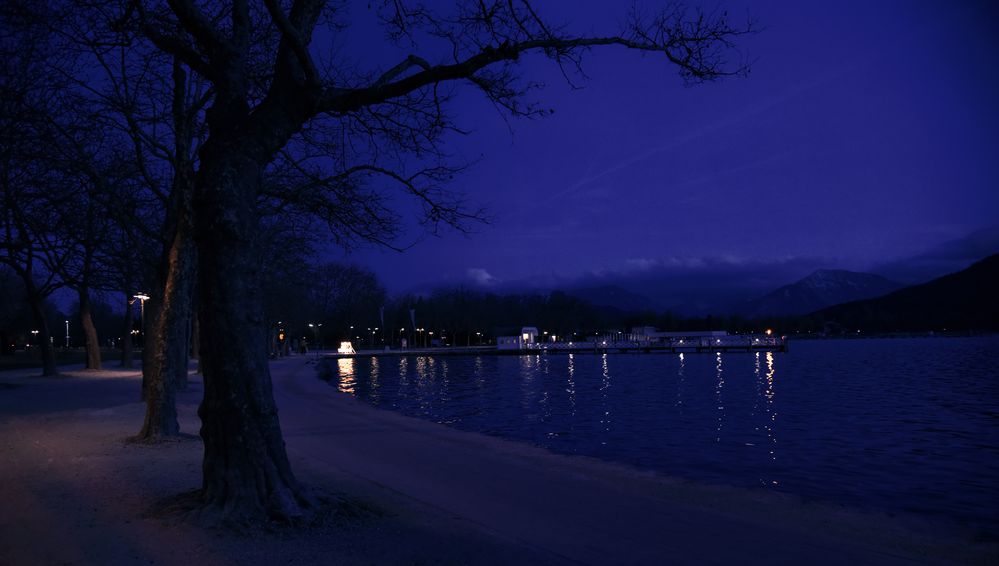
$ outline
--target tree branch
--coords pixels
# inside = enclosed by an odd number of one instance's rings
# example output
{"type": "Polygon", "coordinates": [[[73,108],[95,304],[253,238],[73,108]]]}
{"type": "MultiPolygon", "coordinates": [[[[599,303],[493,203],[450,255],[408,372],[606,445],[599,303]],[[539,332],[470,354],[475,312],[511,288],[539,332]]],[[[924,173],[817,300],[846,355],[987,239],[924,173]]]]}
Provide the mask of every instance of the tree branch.
{"type": "Polygon", "coordinates": [[[380,87],[387,84],[399,76],[411,67],[417,66],[425,70],[431,69],[431,65],[426,60],[414,55],[409,55],[407,58],[381,75],[373,84],[372,87],[380,87]]]}
{"type": "MultiPolygon", "coordinates": [[[[445,64],[426,67],[418,63],[419,59],[411,56],[385,73],[369,87],[353,89],[332,88],[326,91],[320,103],[322,110],[337,113],[350,112],[369,105],[378,104],[429,85],[452,80],[470,79],[479,71],[498,62],[517,60],[523,53],[536,50],[554,50],[562,52],[597,46],[618,46],[641,51],[663,53],[669,61],[678,66],[686,80],[709,81],[725,76],[745,74],[744,66],[729,72],[707,64],[697,57],[703,52],[686,47],[686,42],[718,41],[717,36],[668,38],[662,43],[632,39],[618,36],[605,37],[560,39],[552,38],[528,40],[513,44],[505,43],[497,47],[487,46],[478,53],[454,64],[445,64]],[[404,78],[392,81],[395,77],[414,65],[421,66],[424,70],[404,78]]],[[[725,36],[749,33],[749,30],[733,30],[726,28],[725,36]]]]}
{"type": "Polygon", "coordinates": [[[190,0],[168,0],[168,4],[176,15],[181,25],[203,48],[210,57],[222,51],[227,47],[226,42],[217,31],[212,24],[190,0]]]}
{"type": "Polygon", "coordinates": [[[162,33],[156,28],[144,20],[141,24],[141,32],[157,47],[165,52],[178,57],[191,68],[203,76],[213,80],[216,76],[210,65],[202,58],[200,54],[181,38],[173,35],[162,33]]]}
{"type": "MultiPolygon", "coordinates": [[[[301,66],[307,81],[311,86],[318,87],[322,82],[306,44],[303,40],[299,30],[286,16],[276,0],[264,0],[268,12],[282,34],[283,41],[295,54],[298,61],[301,66]]],[[[296,2],[296,8],[304,2],[296,2]]]]}

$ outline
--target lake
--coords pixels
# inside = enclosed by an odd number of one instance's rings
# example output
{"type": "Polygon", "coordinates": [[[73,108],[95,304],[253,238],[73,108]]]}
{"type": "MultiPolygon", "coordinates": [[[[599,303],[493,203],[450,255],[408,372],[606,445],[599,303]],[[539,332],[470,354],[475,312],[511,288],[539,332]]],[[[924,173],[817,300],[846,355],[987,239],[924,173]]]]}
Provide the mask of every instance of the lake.
{"type": "Polygon", "coordinates": [[[628,464],[700,482],[752,487],[788,492],[809,500],[819,500],[874,510],[912,512],[971,525],[997,534],[999,525],[999,337],[791,341],[789,353],[557,354],[522,356],[412,356],[329,360],[333,386],[370,404],[458,428],[532,443],[560,453],[585,455],[628,464]]]}

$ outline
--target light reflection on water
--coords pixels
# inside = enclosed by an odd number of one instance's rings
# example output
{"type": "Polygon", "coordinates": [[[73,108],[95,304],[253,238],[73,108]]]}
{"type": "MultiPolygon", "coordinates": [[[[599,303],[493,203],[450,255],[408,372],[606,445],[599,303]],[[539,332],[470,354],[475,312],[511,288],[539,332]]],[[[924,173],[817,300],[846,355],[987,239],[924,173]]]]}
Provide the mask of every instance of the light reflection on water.
{"type": "Polygon", "coordinates": [[[356,380],[354,374],[355,359],[351,358],[337,358],[338,372],[338,376],[337,387],[340,392],[352,394],[355,392],[356,380]]]}
{"type": "Polygon", "coordinates": [[[678,379],[677,380],[677,392],[675,406],[679,409],[679,413],[683,415],[683,398],[685,386],[684,369],[685,362],[684,353],[678,353],[678,360],[679,360],[677,372],[678,379]]]}
{"type": "MultiPolygon", "coordinates": [[[[774,383],[774,376],[775,372],[774,363],[774,352],[766,352],[767,365],[765,397],[766,401],[766,411],[768,418],[766,425],[767,435],[769,442],[769,453],[772,461],[776,461],[776,451],[777,441],[775,433],[777,414],[773,407],[775,394],[774,383]]],[[[772,480],[773,485],[779,484],[776,480],[772,480]]]]}
{"type": "Polygon", "coordinates": [[[706,482],[769,488],[856,506],[927,513],[999,528],[996,479],[999,472],[999,338],[806,341],[793,343],[790,353],[712,353],[699,354],[494,356],[382,358],[381,367],[364,359],[337,361],[336,387],[370,403],[469,430],[531,442],[559,452],[596,456],[706,482]]]}
{"type": "MultiPolygon", "coordinates": [[[[608,397],[610,386],[610,377],[608,364],[607,353],[603,353],[601,357],[601,385],[600,387],[602,415],[600,421],[605,437],[610,435],[611,430],[611,415],[610,406],[608,402],[608,397]]],[[[607,445],[607,440],[601,440],[601,445],[607,445]]]]}
{"type": "Polygon", "coordinates": [[[721,438],[724,419],[724,408],[722,396],[722,392],[724,385],[724,379],[722,359],[722,352],[716,352],[716,365],[715,369],[716,373],[716,402],[718,412],[716,434],[716,442],[720,442],[721,438]]]}
{"type": "Polygon", "coordinates": [[[574,380],[574,354],[569,353],[567,357],[567,383],[568,387],[566,391],[568,394],[568,399],[570,411],[570,417],[576,417],[576,388],[574,380]]]}

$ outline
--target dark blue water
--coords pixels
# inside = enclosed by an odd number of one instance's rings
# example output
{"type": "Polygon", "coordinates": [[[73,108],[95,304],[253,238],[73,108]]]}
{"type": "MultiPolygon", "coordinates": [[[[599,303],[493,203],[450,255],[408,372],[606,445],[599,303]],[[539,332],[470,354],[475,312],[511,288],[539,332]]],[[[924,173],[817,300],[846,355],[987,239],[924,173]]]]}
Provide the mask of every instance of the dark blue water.
{"type": "Polygon", "coordinates": [[[331,361],[334,386],[371,404],[464,429],[534,443],[557,452],[586,455],[630,464],[702,482],[759,487],[862,508],[927,514],[999,532],[999,337],[978,338],[882,339],[792,342],[789,354],[771,353],[498,356],[380,358],[331,361]]]}

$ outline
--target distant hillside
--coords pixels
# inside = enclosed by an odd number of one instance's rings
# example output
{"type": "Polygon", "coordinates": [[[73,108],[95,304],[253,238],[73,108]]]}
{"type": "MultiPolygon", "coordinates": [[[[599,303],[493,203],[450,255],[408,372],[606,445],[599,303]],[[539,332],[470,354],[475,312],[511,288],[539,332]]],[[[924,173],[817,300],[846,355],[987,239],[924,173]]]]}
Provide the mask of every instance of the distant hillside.
{"type": "Polygon", "coordinates": [[[901,285],[877,275],[843,270],[817,270],[805,278],[792,284],[786,285],[764,296],[749,302],[740,309],[742,315],[751,317],[804,315],[833,305],[881,296],[900,289],[901,285]]]}
{"type": "Polygon", "coordinates": [[[902,289],[880,298],[852,302],[827,308],[814,313],[812,317],[822,322],[835,324],[847,329],[855,328],[870,331],[919,331],[962,330],[999,331],[999,254],[995,254],[961,271],[935,279],[929,282],[902,289]]]}
{"type": "Polygon", "coordinates": [[[605,285],[588,287],[576,288],[565,291],[566,294],[577,298],[597,307],[607,307],[627,313],[650,312],[658,312],[662,310],[662,306],[645,296],[625,289],[615,285],[605,285]]]}

